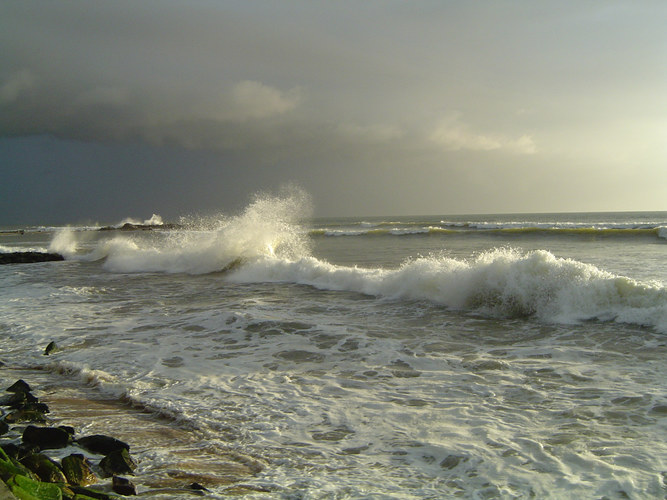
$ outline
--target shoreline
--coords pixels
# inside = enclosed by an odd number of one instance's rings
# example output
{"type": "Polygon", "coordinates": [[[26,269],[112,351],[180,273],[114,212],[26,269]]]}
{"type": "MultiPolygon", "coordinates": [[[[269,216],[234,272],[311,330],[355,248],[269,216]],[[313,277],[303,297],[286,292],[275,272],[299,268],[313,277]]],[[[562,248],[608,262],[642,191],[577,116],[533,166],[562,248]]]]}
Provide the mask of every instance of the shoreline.
{"type": "MultiPolygon", "coordinates": [[[[26,368],[13,368],[3,364],[0,368],[0,382],[8,388],[15,380],[26,380],[40,400],[50,408],[44,423],[24,422],[13,424],[10,433],[0,437],[0,444],[19,443],[17,432],[30,425],[55,427],[64,425],[75,429],[74,442],[83,435],[107,435],[129,444],[132,457],[138,467],[129,478],[136,487],[137,494],[149,498],[190,498],[211,492],[213,496],[257,493],[260,489],[242,483],[259,473],[266,466],[261,460],[240,454],[220,443],[213,442],[194,429],[188,429],[169,419],[121,400],[106,398],[92,387],[86,386],[81,382],[61,374],[43,370],[26,368]]],[[[110,478],[100,478],[94,487],[108,490],[110,478]]],[[[46,454],[58,457],[58,450],[47,450],[46,454]]],[[[7,413],[3,406],[3,420],[7,413]]]]}

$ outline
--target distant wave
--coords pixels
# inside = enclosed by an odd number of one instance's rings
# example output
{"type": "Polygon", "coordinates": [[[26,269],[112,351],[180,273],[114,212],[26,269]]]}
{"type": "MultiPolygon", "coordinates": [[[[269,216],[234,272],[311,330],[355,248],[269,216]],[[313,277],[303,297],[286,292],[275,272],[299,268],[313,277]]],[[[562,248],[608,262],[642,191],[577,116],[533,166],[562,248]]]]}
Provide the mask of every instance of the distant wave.
{"type": "Polygon", "coordinates": [[[391,228],[385,227],[384,228],[376,227],[372,229],[314,229],[308,233],[312,236],[367,236],[400,236],[438,234],[458,234],[460,231],[436,227],[395,227],[391,228]]]}
{"type": "Polygon", "coordinates": [[[161,216],[157,214],[153,214],[152,217],[143,221],[139,221],[131,218],[127,218],[120,223],[119,226],[122,226],[126,224],[141,225],[146,225],[159,226],[164,224],[163,220],[161,216]]]}
{"type": "Polygon", "coordinates": [[[667,226],[633,227],[625,227],[621,225],[596,226],[574,225],[546,225],[494,224],[452,224],[440,226],[404,225],[379,224],[371,228],[354,227],[340,228],[319,228],[311,230],[309,234],[314,237],[386,236],[433,235],[431,236],[444,235],[471,236],[476,234],[517,236],[526,235],[584,237],[596,237],[605,238],[624,237],[651,238],[667,240],[667,226]]]}

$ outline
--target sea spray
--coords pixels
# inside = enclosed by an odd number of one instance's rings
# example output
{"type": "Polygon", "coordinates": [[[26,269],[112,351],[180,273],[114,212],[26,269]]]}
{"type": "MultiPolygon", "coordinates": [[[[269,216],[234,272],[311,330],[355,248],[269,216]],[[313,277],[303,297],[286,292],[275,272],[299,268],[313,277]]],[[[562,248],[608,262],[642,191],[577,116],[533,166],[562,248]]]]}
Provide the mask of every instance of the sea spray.
{"type": "MultiPolygon", "coordinates": [[[[115,273],[106,267],[107,255],[138,254],[152,248],[181,252],[188,270],[194,257],[181,251],[207,235],[212,239],[232,222],[240,225],[245,212],[197,223],[131,231],[71,228],[77,252],[68,263],[0,267],[0,359],[11,367],[45,367],[51,385],[63,378],[90,394],[141,408],[150,423],[150,413],[169,417],[169,423],[198,441],[183,448],[176,437],[158,442],[129,424],[138,446],[148,443],[144,464],[160,463],[176,478],[207,467],[191,467],[202,449],[215,455],[253,457],[268,465],[232,485],[203,484],[217,497],[242,494],[237,487],[247,485],[249,495],[288,497],[477,498],[664,498],[666,383],[664,318],[666,277],[664,240],[518,232],[506,237],[485,230],[463,235],[435,233],[396,236],[312,237],[312,248],[276,244],[270,252],[262,239],[255,254],[227,272],[169,274],[174,270],[136,274],[115,273]],[[52,356],[43,357],[43,347],[53,339],[62,349],[52,356]]],[[[373,218],[322,219],[300,226],[297,218],[285,218],[284,238],[316,229],[372,228],[373,218]]],[[[384,218],[393,225],[382,229],[436,227],[443,216],[384,218]]],[[[3,245],[47,246],[51,234],[41,231],[2,238],[3,245]]],[[[619,213],[608,219],[624,224],[636,218],[619,213]]],[[[484,216],[481,221],[498,222],[508,218],[484,216]]],[[[667,214],[645,219],[666,221],[667,214]]]]}
{"type": "Polygon", "coordinates": [[[82,253],[81,242],[90,235],[66,229],[56,233],[49,249],[72,259],[89,261],[104,260],[104,267],[111,272],[154,272],[200,274],[228,271],[227,280],[246,283],[279,282],[303,284],[326,290],[355,292],[395,300],[424,300],[450,308],[493,317],[532,317],[546,323],[568,324],[589,320],[614,321],[652,327],[667,333],[667,292],[662,284],[637,281],[605,271],[594,265],[555,256],[547,250],[522,251],[510,248],[488,250],[468,259],[454,258],[439,254],[405,260],[397,269],[351,267],[332,264],[312,256],[308,231],[299,223],[310,214],[310,200],[307,194],[297,188],[288,188],[278,195],[258,194],[240,215],[190,219],[184,230],[166,231],[114,232],[108,237],[97,240],[94,247],[86,253],[82,253]]]}
{"type": "Polygon", "coordinates": [[[100,240],[88,253],[78,254],[79,242],[84,236],[67,229],[57,232],[49,248],[68,257],[86,261],[105,260],[104,267],[112,272],[156,272],[202,274],[221,271],[263,257],[292,259],[309,254],[308,241],[298,225],[299,220],[310,215],[310,200],[307,194],[297,188],[290,187],[284,189],[279,195],[257,194],[241,215],[231,217],[219,216],[213,224],[209,217],[198,222],[191,219],[186,229],[178,231],[146,231],[126,233],[114,233],[110,237],[100,240]]]}
{"type": "Polygon", "coordinates": [[[76,255],[79,245],[77,235],[71,228],[66,227],[58,231],[54,234],[53,238],[48,247],[49,252],[59,253],[66,258],[71,258],[76,255]]]}

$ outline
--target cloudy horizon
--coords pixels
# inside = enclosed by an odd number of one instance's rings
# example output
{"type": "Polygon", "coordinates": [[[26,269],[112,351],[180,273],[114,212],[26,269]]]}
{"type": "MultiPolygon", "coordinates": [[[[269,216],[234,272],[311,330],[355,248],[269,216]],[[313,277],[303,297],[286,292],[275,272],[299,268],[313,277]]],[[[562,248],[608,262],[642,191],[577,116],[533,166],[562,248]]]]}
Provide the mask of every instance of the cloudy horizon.
{"type": "Polygon", "coordinates": [[[188,213],[239,210],[257,190],[272,190],[293,182],[312,194],[316,216],[666,210],[667,162],[667,3],[655,1],[625,2],[409,2],[387,1],[350,2],[110,1],[5,1],[0,7],[0,156],[3,175],[0,224],[148,218],[154,212],[169,220],[188,213]]]}

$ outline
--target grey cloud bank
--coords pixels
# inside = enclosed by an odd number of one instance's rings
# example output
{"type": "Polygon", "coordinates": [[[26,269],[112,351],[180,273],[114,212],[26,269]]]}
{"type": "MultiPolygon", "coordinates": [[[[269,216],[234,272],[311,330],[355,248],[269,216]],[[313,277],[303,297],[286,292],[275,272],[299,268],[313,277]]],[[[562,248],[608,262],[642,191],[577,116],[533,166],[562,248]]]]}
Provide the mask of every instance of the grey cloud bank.
{"type": "Polygon", "coordinates": [[[664,209],[666,166],[667,5],[662,2],[564,2],[534,5],[524,2],[467,3],[439,2],[137,2],[29,1],[5,1],[0,7],[0,160],[5,181],[0,206],[7,223],[41,216],[77,217],[76,205],[66,211],[61,199],[78,195],[80,202],[96,192],[79,217],[124,217],[127,210],[158,211],[175,217],[181,212],[235,207],[255,190],[295,181],[312,193],[318,215],[664,209]],[[128,187],[135,178],[150,178],[150,189],[141,194],[128,187]],[[60,183],[48,183],[38,172],[50,170],[60,183]]]}

